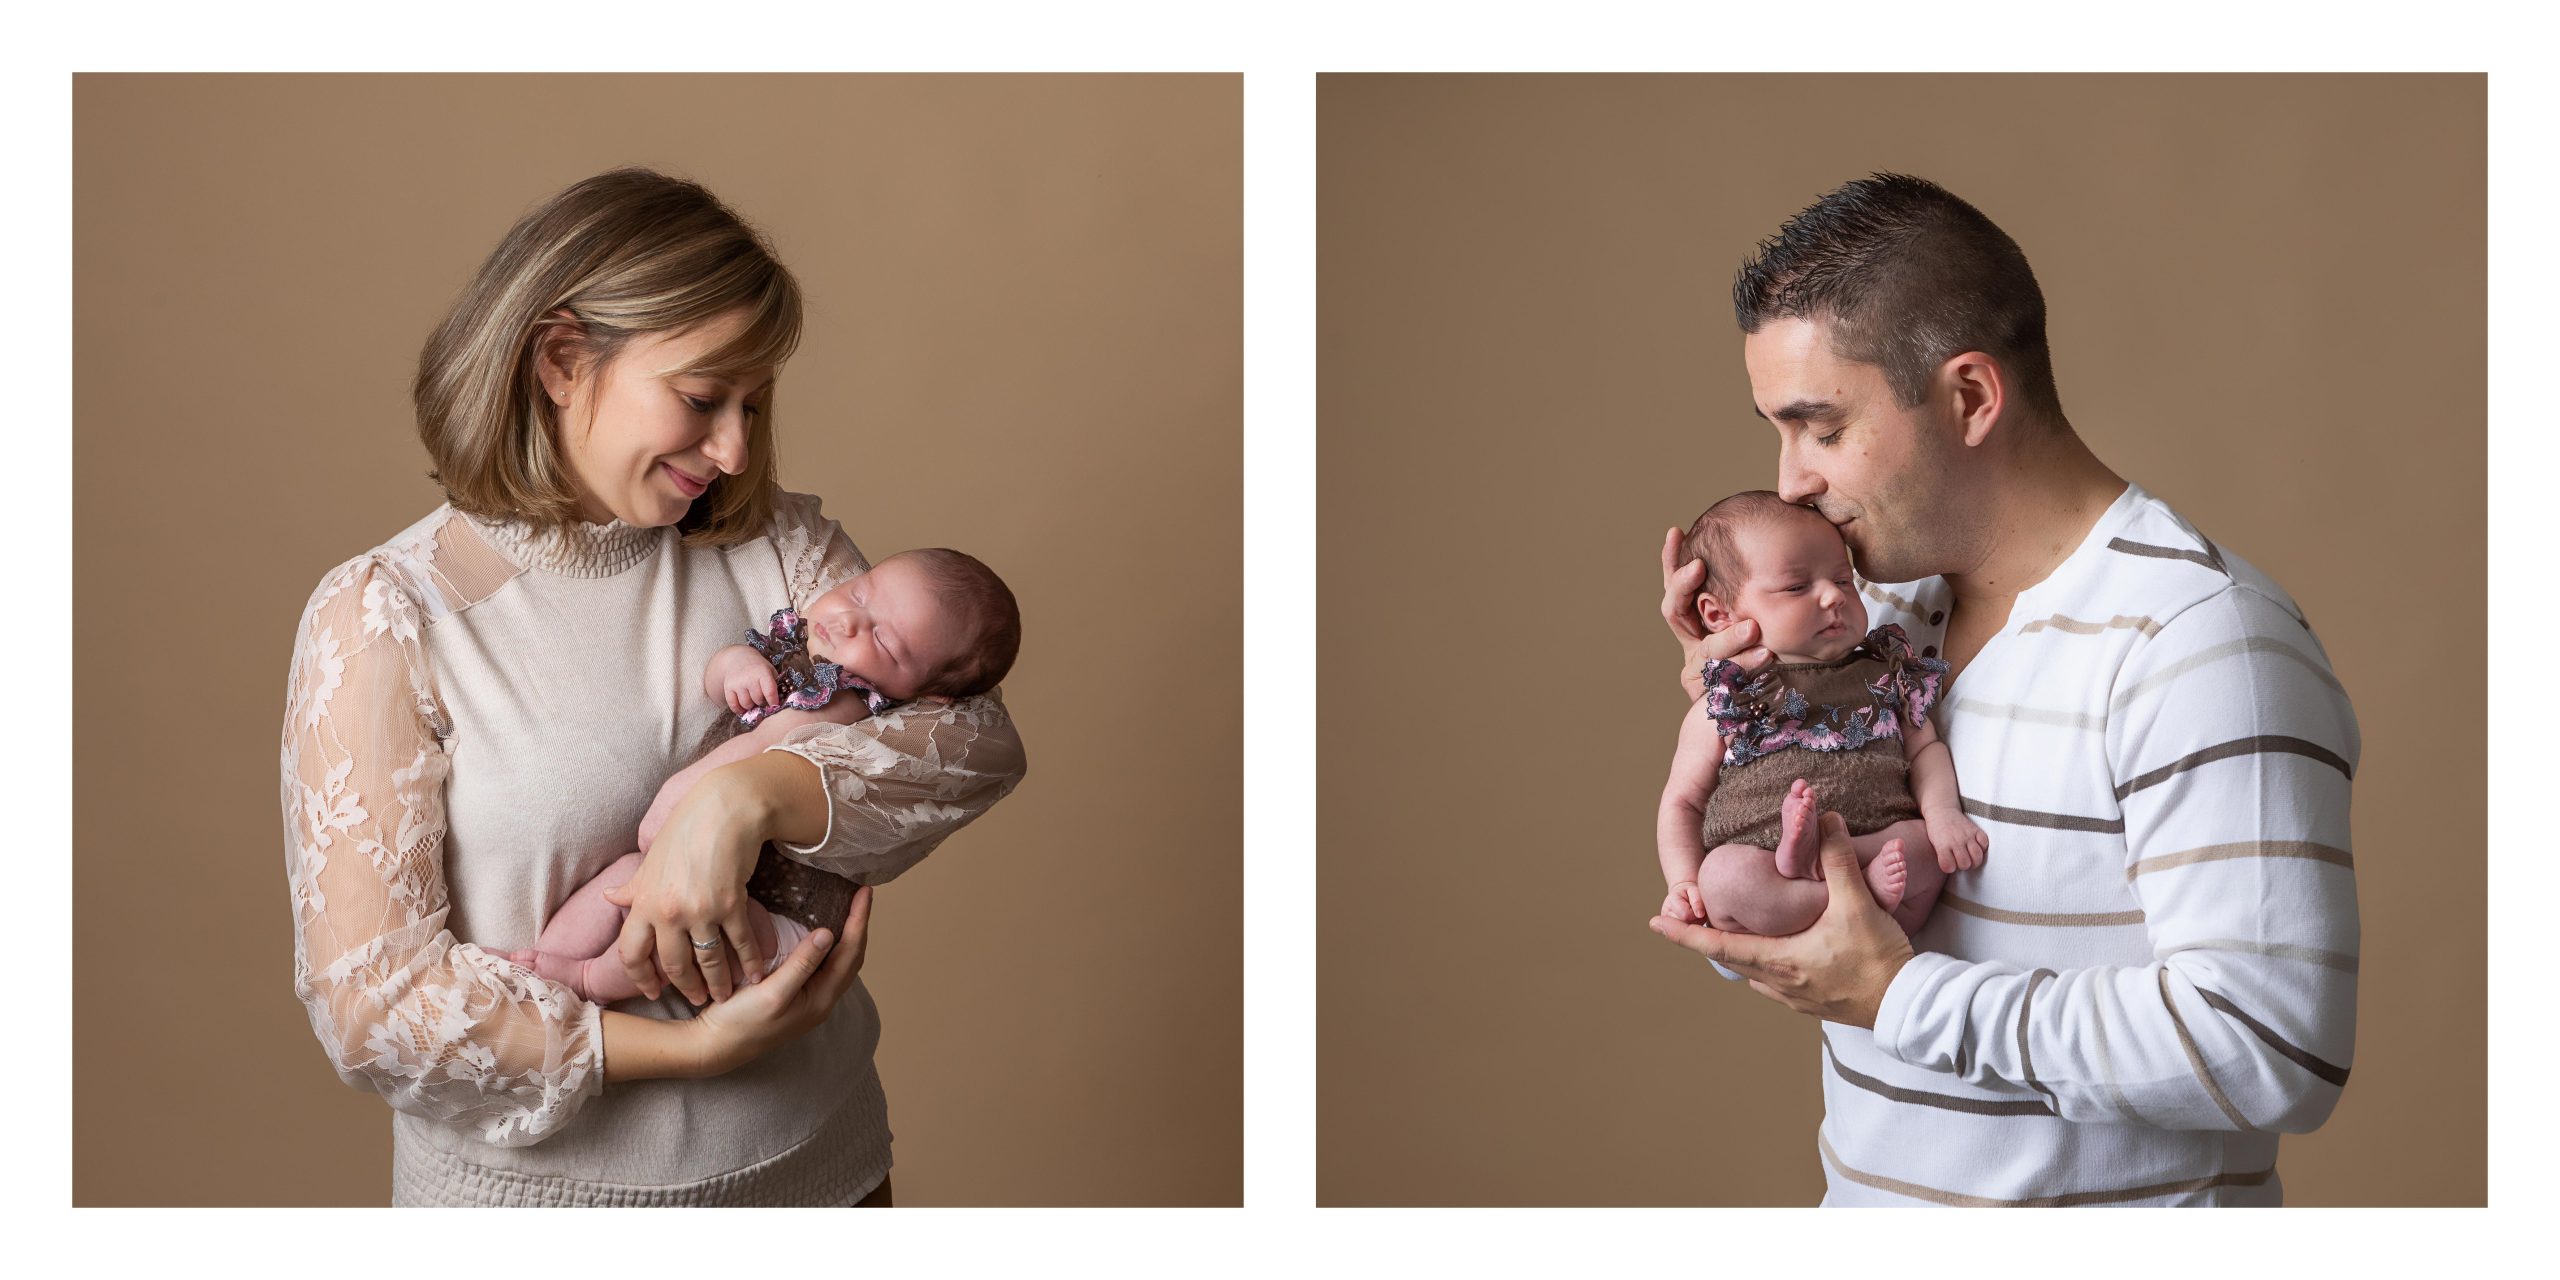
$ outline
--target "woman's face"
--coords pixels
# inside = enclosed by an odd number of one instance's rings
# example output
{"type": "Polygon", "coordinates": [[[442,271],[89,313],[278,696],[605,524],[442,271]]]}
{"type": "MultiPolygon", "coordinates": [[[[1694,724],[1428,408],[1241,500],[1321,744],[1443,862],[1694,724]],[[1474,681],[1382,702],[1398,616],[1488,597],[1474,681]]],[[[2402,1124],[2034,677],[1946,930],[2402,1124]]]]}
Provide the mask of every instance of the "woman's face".
{"type": "Polygon", "coordinates": [[[601,368],[569,368],[547,353],[541,364],[542,379],[560,410],[561,451],[580,499],[580,517],[595,524],[617,519],[638,527],[674,525],[719,474],[737,474],[746,466],[751,420],[764,411],[774,371],[756,370],[737,378],[697,373],[668,376],[659,371],[681,367],[729,342],[750,319],[742,310],[715,318],[686,331],[637,337],[601,368]]]}

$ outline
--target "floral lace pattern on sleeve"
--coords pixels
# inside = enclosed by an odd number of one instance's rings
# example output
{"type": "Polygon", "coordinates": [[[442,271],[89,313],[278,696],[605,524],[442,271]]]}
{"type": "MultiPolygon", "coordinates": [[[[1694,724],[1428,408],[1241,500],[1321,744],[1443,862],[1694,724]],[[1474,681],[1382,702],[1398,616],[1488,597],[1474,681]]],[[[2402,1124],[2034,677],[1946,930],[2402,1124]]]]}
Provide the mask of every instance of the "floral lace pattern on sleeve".
{"type": "MultiPolygon", "coordinates": [[[[917,702],[849,725],[813,724],[794,730],[773,748],[806,758],[820,769],[830,800],[829,829],[818,843],[805,847],[776,845],[793,859],[859,882],[880,884],[902,873],[1014,789],[1026,771],[1022,745],[1001,698],[992,693],[950,702],[917,702]]],[[[822,515],[815,497],[779,494],[774,540],[782,555],[793,608],[804,609],[823,591],[869,568],[869,563],[836,523],[822,515]]]]}
{"type": "Polygon", "coordinates": [[[451,760],[421,638],[421,593],[435,588],[379,551],[343,566],[322,583],[304,612],[293,657],[281,754],[281,791],[294,936],[294,984],[333,1069],[346,1083],[381,1094],[396,1110],[472,1129],[492,1145],[526,1146],[558,1130],[602,1084],[600,1011],[563,988],[452,937],[443,868],[444,789],[451,760]]]}

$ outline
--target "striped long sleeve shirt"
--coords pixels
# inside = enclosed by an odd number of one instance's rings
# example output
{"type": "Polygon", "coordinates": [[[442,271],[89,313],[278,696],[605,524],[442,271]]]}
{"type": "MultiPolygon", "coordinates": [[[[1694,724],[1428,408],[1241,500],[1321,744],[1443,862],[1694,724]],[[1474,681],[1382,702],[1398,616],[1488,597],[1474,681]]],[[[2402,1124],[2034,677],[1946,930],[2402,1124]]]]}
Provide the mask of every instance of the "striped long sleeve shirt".
{"type": "MultiPolygon", "coordinates": [[[[2337,1103],[2352,1060],[2359,930],[2350,851],[2349,798],[2360,742],[2350,704],[2309,624],[2281,589],[2136,486],[2129,486],[2062,566],[2016,598],[2008,622],[1944,693],[1937,719],[1952,753],[1965,808],[1990,836],[1987,864],[1953,878],[1884,999],[1874,1031],[1823,1023],[1824,1120],[1817,1138],[1831,1204],[2279,1204],[2278,1134],[2316,1128],[2337,1103]]],[[[1951,590],[1935,580],[1863,587],[1874,623],[1898,622],[1927,654],[1942,644],[1951,590]]]]}

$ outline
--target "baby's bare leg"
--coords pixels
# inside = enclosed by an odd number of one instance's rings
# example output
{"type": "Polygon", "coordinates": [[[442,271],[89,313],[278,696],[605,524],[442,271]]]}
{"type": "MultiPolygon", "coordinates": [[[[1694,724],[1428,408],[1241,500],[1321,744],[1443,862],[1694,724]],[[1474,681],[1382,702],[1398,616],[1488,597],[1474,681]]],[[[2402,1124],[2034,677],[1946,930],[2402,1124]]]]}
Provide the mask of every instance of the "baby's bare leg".
{"type": "Polygon", "coordinates": [[[509,953],[507,958],[573,990],[583,999],[607,1004],[639,994],[613,950],[627,912],[602,896],[607,889],[618,887],[636,875],[645,855],[636,852],[625,855],[583,884],[551,915],[534,947],[509,953]]]}
{"type": "MultiPolygon", "coordinates": [[[[1777,937],[1808,929],[1827,907],[1830,893],[1822,881],[1797,879],[1780,874],[1774,851],[1731,843],[1709,851],[1698,877],[1711,928],[1777,937]]],[[[1867,874],[1869,892],[1908,934],[1925,920],[1945,881],[1933,855],[1926,841],[1925,824],[1916,819],[1852,838],[1852,844],[1867,874]],[[1899,841],[1898,860],[1879,859],[1888,846],[1899,841]]]]}
{"type": "Polygon", "coordinates": [[[639,871],[645,855],[635,852],[624,855],[577,889],[547,921],[534,948],[536,952],[581,958],[596,956],[611,947],[620,934],[626,912],[605,898],[604,892],[627,883],[639,871]]]}
{"type": "Polygon", "coordinates": [[[1798,777],[1781,803],[1781,835],[1773,851],[1777,871],[1785,877],[1818,882],[1820,861],[1817,799],[1806,780],[1798,777]]]}
{"type": "Polygon", "coordinates": [[[1916,930],[1929,914],[1945,882],[1922,820],[1910,819],[1851,839],[1862,864],[1869,867],[1870,888],[1874,888],[1877,861],[1887,846],[1900,842],[1903,884],[1897,902],[1889,903],[1881,892],[1876,897],[1908,935],[1916,930]]]}
{"type": "Polygon", "coordinates": [[[1707,923],[1718,930],[1776,936],[1801,932],[1821,916],[1829,897],[1823,881],[1793,879],[1780,873],[1773,851],[1742,844],[1726,844],[1709,851],[1700,869],[1697,882],[1707,909],[1707,923]]]}
{"type": "MultiPolygon", "coordinates": [[[[605,890],[620,887],[636,875],[646,855],[636,852],[625,855],[579,888],[548,921],[534,948],[509,953],[508,958],[574,990],[581,998],[598,1003],[611,1003],[642,994],[621,962],[615,947],[627,912],[603,897],[605,890]]],[[[788,952],[788,945],[777,948],[776,920],[759,904],[749,902],[749,913],[766,973],[788,952]]],[[[793,944],[808,931],[793,924],[787,943],[793,944]]]]}
{"type": "MultiPolygon", "coordinates": [[[[1820,883],[1819,797],[1804,778],[1795,779],[1781,805],[1781,835],[1774,851],[1775,866],[1780,875],[1820,883]]],[[[1884,837],[1862,845],[1853,838],[1871,895],[1881,908],[1892,913],[1906,897],[1908,874],[1905,855],[1888,832],[1884,837]]],[[[1911,847],[1927,848],[1925,841],[1911,847]]]]}

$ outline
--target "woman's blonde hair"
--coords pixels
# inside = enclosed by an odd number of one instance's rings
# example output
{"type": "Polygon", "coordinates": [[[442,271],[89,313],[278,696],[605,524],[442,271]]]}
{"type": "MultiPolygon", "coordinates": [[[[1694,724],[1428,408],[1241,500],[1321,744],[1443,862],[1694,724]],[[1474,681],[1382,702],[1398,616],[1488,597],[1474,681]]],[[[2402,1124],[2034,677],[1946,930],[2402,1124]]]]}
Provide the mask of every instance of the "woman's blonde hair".
{"type": "MultiPolygon", "coordinates": [[[[782,365],[797,346],[803,317],[799,287],[760,235],[701,185],[645,169],[624,167],[581,181],[545,201],[513,226],[425,344],[413,388],[418,427],[437,480],[456,509],[488,519],[524,518],[543,528],[576,520],[578,499],[559,449],[560,416],[540,380],[537,359],[547,333],[565,332],[578,368],[601,371],[636,337],[676,332],[741,309],[751,317],[736,338],[680,368],[652,372],[730,375],[782,365]]],[[[776,481],[771,393],[765,411],[751,419],[748,462],[738,475],[720,475],[678,524],[688,545],[732,545],[766,533],[776,481]]]]}

